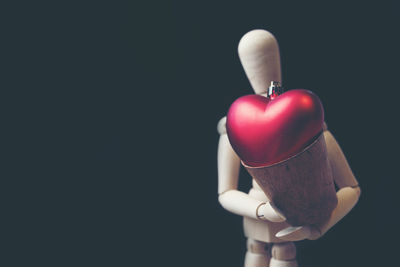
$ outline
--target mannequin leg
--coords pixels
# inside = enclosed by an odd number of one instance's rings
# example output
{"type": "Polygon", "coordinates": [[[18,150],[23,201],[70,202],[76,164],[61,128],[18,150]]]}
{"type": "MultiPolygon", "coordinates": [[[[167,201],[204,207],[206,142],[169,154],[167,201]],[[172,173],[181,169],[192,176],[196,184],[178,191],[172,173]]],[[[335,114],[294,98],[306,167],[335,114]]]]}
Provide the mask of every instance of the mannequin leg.
{"type": "Polygon", "coordinates": [[[272,248],[272,257],[270,263],[270,267],[298,267],[296,259],[296,248],[293,242],[286,242],[282,243],[275,243],[272,248]]]}
{"type": "Polygon", "coordinates": [[[247,250],[245,258],[245,262],[244,266],[247,267],[267,267],[269,266],[270,256],[270,252],[268,248],[268,244],[263,242],[254,240],[249,238],[247,241],[247,250]]]}

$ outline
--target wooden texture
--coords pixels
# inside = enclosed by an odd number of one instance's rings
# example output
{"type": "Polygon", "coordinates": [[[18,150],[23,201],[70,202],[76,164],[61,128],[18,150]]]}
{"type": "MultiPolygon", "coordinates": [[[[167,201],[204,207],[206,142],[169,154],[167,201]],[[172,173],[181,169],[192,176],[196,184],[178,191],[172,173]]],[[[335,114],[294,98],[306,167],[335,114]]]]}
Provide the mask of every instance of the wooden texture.
{"type": "Polygon", "coordinates": [[[274,81],[281,82],[281,69],[279,47],[277,40],[270,32],[264,30],[259,29],[253,30],[245,34],[241,39],[238,46],[238,52],[241,63],[252,87],[257,94],[267,93],[268,88],[273,80],[274,81]]]}
{"type": "Polygon", "coordinates": [[[338,203],[331,170],[328,160],[324,135],[321,134],[314,142],[301,152],[290,158],[281,162],[269,166],[261,167],[254,167],[248,166],[241,162],[247,170],[260,186],[266,195],[287,218],[287,222],[293,226],[312,225],[318,225],[328,220],[333,210],[338,203]]]}

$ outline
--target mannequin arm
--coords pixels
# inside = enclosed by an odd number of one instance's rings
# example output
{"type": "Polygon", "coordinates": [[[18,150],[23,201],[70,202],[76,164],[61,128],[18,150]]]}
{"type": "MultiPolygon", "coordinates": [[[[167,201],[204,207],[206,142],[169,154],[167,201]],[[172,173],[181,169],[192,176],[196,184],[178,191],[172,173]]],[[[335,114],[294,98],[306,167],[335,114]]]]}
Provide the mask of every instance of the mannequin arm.
{"type": "Polygon", "coordinates": [[[319,227],[321,235],[323,235],[346,215],[347,215],[356,204],[359,198],[360,194],[360,189],[358,186],[354,188],[350,187],[346,187],[342,188],[337,192],[338,204],[336,208],[333,211],[330,218],[326,223],[319,227]]]}
{"type": "Polygon", "coordinates": [[[272,221],[282,221],[286,219],[274,210],[270,203],[266,203],[252,198],[247,194],[237,190],[240,164],[240,159],[231,147],[225,128],[226,117],[220,120],[218,127],[218,131],[220,134],[218,149],[218,191],[219,197],[218,199],[223,208],[235,214],[256,219],[266,219],[272,221]]]}
{"type": "Polygon", "coordinates": [[[338,203],[336,207],[333,211],[328,221],[320,225],[314,226],[290,227],[278,232],[276,236],[284,240],[291,241],[295,241],[305,239],[316,239],[320,237],[324,234],[337,223],[346,215],[351,211],[358,201],[361,191],[357,181],[353,174],[349,165],[340,147],[331,133],[327,130],[325,130],[324,135],[327,147],[328,157],[332,171],[334,182],[340,188],[337,192],[338,203]]]}
{"type": "Polygon", "coordinates": [[[334,181],[339,188],[337,194],[338,202],[337,206],[332,213],[330,219],[324,224],[319,227],[322,235],[343,218],[355,206],[358,201],[361,191],[357,181],[353,174],[349,165],[340,147],[335,139],[331,133],[327,129],[324,133],[325,138],[327,147],[329,161],[331,166],[334,181]]]}

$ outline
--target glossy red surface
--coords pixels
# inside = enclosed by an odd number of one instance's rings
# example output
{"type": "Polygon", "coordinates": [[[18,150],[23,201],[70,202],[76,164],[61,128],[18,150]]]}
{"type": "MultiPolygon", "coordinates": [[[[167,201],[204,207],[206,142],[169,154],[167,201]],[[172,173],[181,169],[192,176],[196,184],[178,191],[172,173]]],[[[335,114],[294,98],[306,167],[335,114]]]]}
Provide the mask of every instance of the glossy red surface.
{"type": "Polygon", "coordinates": [[[250,166],[267,166],[289,158],[299,152],[312,142],[322,129],[324,118],[324,114],[323,107],[318,97],[310,91],[301,89],[297,89],[288,91],[272,99],[259,95],[249,95],[241,97],[232,104],[228,112],[227,119],[227,131],[230,142],[235,151],[244,163],[250,166]]]}

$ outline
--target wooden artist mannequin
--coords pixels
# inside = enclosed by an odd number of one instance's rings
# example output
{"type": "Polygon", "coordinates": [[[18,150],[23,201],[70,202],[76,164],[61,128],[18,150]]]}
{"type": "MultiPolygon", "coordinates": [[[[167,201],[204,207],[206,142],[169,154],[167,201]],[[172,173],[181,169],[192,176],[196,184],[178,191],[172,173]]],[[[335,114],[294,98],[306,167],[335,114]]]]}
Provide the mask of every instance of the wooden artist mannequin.
{"type": "MultiPolygon", "coordinates": [[[[333,179],[339,190],[337,191],[338,205],[333,211],[329,220],[323,224],[314,226],[306,225],[298,227],[292,227],[285,220],[284,214],[277,210],[254,180],[250,192],[246,193],[237,190],[239,170],[241,163],[239,158],[230,145],[225,126],[226,118],[224,117],[218,124],[217,128],[220,135],[218,150],[218,191],[220,204],[228,211],[244,217],[244,233],[247,238],[247,252],[245,258],[245,267],[292,267],[297,266],[295,245],[292,241],[307,239],[316,239],[323,235],[352,209],[357,202],[360,194],[360,188],[339,146],[324,124],[324,131],[329,161],[332,171],[333,179]]],[[[276,40],[272,34],[263,30],[253,30],[242,37],[238,49],[240,59],[246,74],[256,94],[265,94],[271,82],[276,81],[281,82],[281,74],[279,48],[276,40]]]]}

